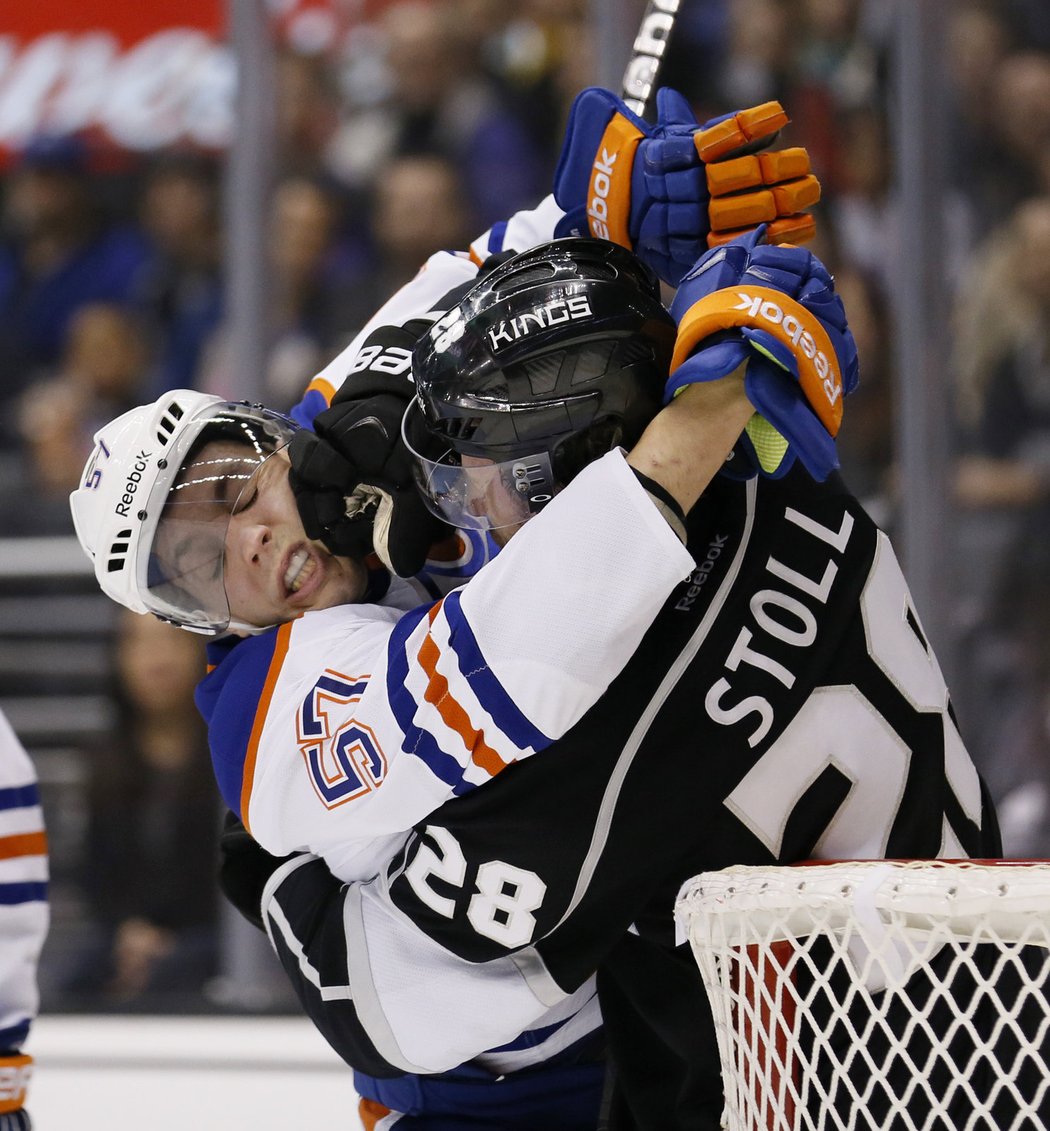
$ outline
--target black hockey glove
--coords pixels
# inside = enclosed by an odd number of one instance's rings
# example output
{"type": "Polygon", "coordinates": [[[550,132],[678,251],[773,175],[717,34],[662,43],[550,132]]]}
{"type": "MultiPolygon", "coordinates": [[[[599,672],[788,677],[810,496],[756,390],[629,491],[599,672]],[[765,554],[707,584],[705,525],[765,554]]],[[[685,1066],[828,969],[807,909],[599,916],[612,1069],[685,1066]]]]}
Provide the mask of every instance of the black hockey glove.
{"type": "Polygon", "coordinates": [[[277,857],[267,852],[250,835],[241,821],[232,811],[227,811],[219,844],[220,850],[219,885],[226,898],[246,919],[260,930],[264,929],[261,908],[263,890],[272,873],[291,856],[277,857]]]}
{"type": "Polygon", "coordinates": [[[24,1107],[0,1114],[0,1131],[32,1131],[32,1122],[28,1113],[24,1107]]]}
{"type": "Polygon", "coordinates": [[[431,545],[449,536],[452,529],[429,512],[415,488],[411,458],[401,439],[401,420],[416,391],[408,372],[415,339],[428,322],[399,327],[383,327],[357,352],[355,364],[367,359],[368,365],[348,376],[329,407],[314,419],[314,433],[299,432],[288,448],[292,466],[290,481],[307,536],[321,540],[334,554],[362,558],[374,550],[387,567],[401,577],[411,577],[422,569],[431,545]]]}
{"type": "Polygon", "coordinates": [[[290,480],[307,536],[319,539],[334,553],[360,559],[374,550],[386,566],[399,576],[409,577],[421,571],[431,545],[449,535],[451,529],[428,511],[415,487],[410,456],[401,439],[401,421],[409,400],[393,393],[384,393],[362,400],[334,404],[315,418],[315,434],[299,432],[288,448],[292,466],[290,480]]]}

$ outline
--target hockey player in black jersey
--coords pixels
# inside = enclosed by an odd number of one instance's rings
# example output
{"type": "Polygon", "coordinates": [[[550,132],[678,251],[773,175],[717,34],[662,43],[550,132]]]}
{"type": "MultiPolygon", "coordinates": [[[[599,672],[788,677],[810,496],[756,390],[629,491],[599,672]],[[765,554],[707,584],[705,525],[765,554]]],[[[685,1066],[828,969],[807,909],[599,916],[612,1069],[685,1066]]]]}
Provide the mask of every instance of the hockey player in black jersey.
{"type": "MultiPolygon", "coordinates": [[[[833,435],[856,370],[852,342],[826,272],[808,253],[748,241],[707,255],[681,283],[673,310],[680,331],[667,396],[689,383],[741,375],[760,416],[753,417],[724,471],[680,520],[696,568],[670,597],[625,670],[583,720],[553,746],[432,814],[385,873],[370,884],[340,885],[317,860],[230,856],[227,880],[235,889],[255,862],[260,872],[237,890],[249,909],[260,906],[278,953],[312,1018],[344,1057],[381,1079],[415,1069],[405,1050],[420,1035],[469,1056],[469,1034],[479,1016],[505,1018],[507,1040],[527,1026],[530,999],[549,1007],[596,973],[612,1067],[607,1117],[612,1128],[715,1128],[722,1108],[718,1060],[699,976],[687,953],[673,944],[674,894],[689,875],[735,863],[784,863],[813,858],[997,856],[995,814],[960,737],[940,670],[889,544],[836,474],[833,435]]],[[[556,245],[498,266],[424,334],[413,358],[418,394],[404,420],[425,497],[444,519],[491,527],[502,542],[584,463],[618,440],[600,411],[630,367],[610,324],[579,302],[590,280],[616,268],[605,259],[556,245]]],[[[349,403],[337,406],[323,431],[336,443],[349,403]]]]}

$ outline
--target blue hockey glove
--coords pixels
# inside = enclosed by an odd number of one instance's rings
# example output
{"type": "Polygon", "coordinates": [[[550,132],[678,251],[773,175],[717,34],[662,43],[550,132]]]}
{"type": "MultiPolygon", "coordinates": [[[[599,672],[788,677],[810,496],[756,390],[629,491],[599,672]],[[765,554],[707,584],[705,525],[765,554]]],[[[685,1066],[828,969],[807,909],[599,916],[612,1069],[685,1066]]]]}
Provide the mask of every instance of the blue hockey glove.
{"type": "Polygon", "coordinates": [[[720,379],[746,361],[745,390],[758,415],[749,424],[741,445],[749,474],[784,475],[797,457],[816,480],[824,480],[838,464],[834,441],[842,419],[842,398],[854,390],[858,381],[857,348],[831,277],[817,258],[803,248],[762,245],[765,230],[760,228],[749,235],[705,254],[683,279],[671,309],[679,328],[665,399],[669,400],[688,384],[720,379]]]}
{"type": "Polygon", "coordinates": [[[554,198],[566,213],[555,235],[588,234],[618,243],[634,252],[674,287],[705,250],[733,239],[763,222],[769,223],[771,241],[801,243],[813,236],[814,218],[803,211],[819,200],[820,190],[804,147],[768,151],[788,118],[777,101],[715,118],[700,128],[685,97],[666,87],[657,91],[657,124],[646,123],[607,90],[588,87],[574,101],[554,180],[554,198]]]}

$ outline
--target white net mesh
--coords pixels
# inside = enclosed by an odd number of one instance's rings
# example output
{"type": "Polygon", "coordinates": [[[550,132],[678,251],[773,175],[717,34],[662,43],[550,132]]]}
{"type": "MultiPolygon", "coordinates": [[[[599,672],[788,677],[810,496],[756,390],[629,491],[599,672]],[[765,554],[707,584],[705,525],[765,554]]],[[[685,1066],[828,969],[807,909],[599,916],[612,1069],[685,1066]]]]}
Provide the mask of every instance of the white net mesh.
{"type": "Polygon", "coordinates": [[[1050,863],[875,861],[777,868],[737,867],[698,876],[683,889],[676,911],[687,933],[712,1005],[727,1096],[723,1125],[730,1131],[1044,1131],[1050,1126],[1050,863]]]}

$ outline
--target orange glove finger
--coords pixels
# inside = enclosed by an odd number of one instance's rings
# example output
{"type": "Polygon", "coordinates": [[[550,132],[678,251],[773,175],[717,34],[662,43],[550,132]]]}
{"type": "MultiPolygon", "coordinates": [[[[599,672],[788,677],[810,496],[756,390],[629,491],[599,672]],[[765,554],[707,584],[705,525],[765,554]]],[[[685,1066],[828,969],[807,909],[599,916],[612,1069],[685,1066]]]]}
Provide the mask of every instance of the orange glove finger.
{"type": "Polygon", "coordinates": [[[752,227],[758,224],[771,222],[782,216],[790,215],[800,212],[814,204],[820,199],[820,186],[816,178],[811,176],[798,180],[756,191],[710,199],[708,210],[711,231],[716,231],[752,227]]]}
{"type": "Polygon", "coordinates": [[[802,211],[816,204],[821,198],[820,182],[811,175],[803,178],[772,186],[772,191],[776,203],[778,215],[786,215],[802,211]]]}
{"type": "Polygon", "coordinates": [[[701,159],[705,163],[714,162],[755,141],[775,134],[788,123],[789,119],[779,102],[772,101],[738,112],[734,115],[706,129],[698,130],[694,135],[694,144],[701,159]]]}
{"type": "Polygon", "coordinates": [[[763,185],[771,185],[790,180],[798,179],[811,174],[808,152],[802,146],[755,155],[748,155],[711,164],[705,170],[708,189],[711,196],[720,196],[763,185]]]}
{"type": "MultiPolygon", "coordinates": [[[[766,234],[766,240],[770,245],[781,244],[801,245],[812,239],[816,232],[816,224],[814,218],[808,214],[783,216],[769,223],[766,234]]],[[[734,230],[710,232],[707,238],[709,249],[728,243],[750,231],[750,226],[734,230]]]]}
{"type": "Polygon", "coordinates": [[[777,207],[772,191],[768,189],[740,194],[734,196],[714,198],[709,202],[708,213],[712,232],[744,228],[753,228],[759,224],[773,221],[778,215],[777,207]]]}

